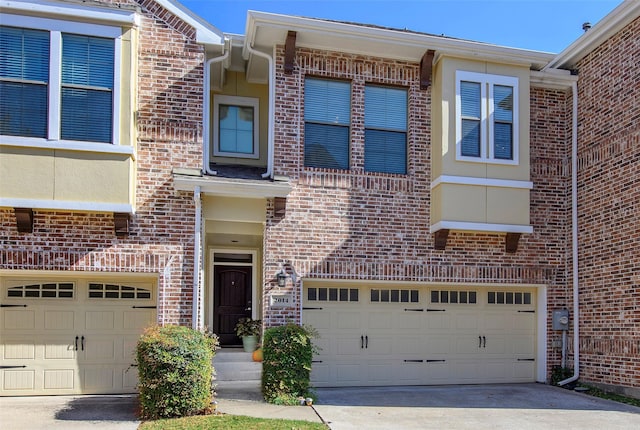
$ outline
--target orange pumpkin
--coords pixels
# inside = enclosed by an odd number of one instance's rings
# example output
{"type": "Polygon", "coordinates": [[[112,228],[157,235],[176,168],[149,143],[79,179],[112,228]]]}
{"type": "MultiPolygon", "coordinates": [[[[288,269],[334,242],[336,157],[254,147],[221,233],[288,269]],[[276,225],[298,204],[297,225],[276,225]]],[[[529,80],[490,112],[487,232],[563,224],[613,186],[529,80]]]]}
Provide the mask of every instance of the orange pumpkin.
{"type": "Polygon", "coordinates": [[[261,348],[254,350],[252,357],[253,361],[258,362],[262,362],[263,360],[263,352],[261,348]]]}

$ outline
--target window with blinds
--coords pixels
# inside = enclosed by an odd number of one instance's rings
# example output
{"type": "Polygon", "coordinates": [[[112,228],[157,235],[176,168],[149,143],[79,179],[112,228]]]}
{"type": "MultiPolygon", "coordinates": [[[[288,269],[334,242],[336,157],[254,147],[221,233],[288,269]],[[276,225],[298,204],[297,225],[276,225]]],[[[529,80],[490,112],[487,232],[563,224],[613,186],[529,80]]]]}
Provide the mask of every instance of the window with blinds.
{"type": "Polygon", "coordinates": [[[304,140],[305,160],[305,167],[340,169],[349,170],[350,113],[351,109],[350,99],[351,95],[351,86],[349,82],[312,78],[305,78],[304,101],[305,136],[304,140]]]}
{"type": "Polygon", "coordinates": [[[518,109],[517,97],[518,79],[513,77],[483,74],[479,73],[457,71],[456,76],[456,109],[457,159],[465,161],[476,161],[514,164],[518,164],[518,131],[517,127],[518,109]]]}
{"type": "Polygon", "coordinates": [[[365,85],[365,171],[402,174],[406,174],[407,156],[407,90],[371,85],[365,85]]]}
{"type": "MultiPolygon", "coordinates": [[[[106,143],[114,143],[114,93],[117,71],[115,65],[116,39],[122,31],[115,27],[95,26],[97,33],[108,33],[109,37],[77,34],[73,32],[74,24],[56,23],[54,30],[45,28],[49,21],[33,18],[31,23],[37,28],[23,28],[0,25],[0,119],[0,134],[4,135],[46,139],[52,142],[61,140],[106,143]],[[64,28],[69,31],[59,31],[64,28]]],[[[84,29],[91,29],[92,25],[84,25],[84,29]]]]}

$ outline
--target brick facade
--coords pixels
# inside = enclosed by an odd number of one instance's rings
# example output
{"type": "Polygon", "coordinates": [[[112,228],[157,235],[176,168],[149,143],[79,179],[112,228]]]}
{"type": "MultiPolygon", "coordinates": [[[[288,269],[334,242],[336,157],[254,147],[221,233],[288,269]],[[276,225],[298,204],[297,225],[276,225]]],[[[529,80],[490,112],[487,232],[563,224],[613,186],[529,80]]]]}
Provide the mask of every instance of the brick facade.
{"type": "Polygon", "coordinates": [[[580,335],[581,375],[582,380],[613,386],[633,387],[640,393],[640,230],[640,77],[640,17],[636,19],[585,57],[577,66],[579,81],[579,156],[578,160],[580,297],[581,321],[580,335]]]}
{"type": "Polygon", "coordinates": [[[0,269],[56,271],[78,271],[130,273],[148,273],[158,277],[158,317],[161,323],[191,324],[193,280],[193,240],[195,211],[192,193],[178,193],[173,189],[171,173],[173,167],[201,168],[202,162],[202,69],[204,54],[202,46],[195,43],[194,29],[169,13],[152,0],[136,2],[141,8],[138,45],[138,55],[136,179],[136,212],[133,216],[128,237],[119,238],[114,235],[113,214],[34,210],[34,233],[18,233],[13,210],[0,210],[0,269]]]}

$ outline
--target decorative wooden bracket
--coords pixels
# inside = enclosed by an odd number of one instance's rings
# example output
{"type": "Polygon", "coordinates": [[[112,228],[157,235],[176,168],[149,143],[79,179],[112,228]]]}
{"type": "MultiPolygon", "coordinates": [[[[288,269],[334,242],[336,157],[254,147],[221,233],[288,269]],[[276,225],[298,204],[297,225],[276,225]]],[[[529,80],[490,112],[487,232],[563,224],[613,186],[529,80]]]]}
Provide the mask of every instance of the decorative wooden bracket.
{"type": "Polygon", "coordinates": [[[435,241],[434,246],[436,250],[445,250],[448,237],[449,231],[448,229],[443,229],[435,232],[435,241]]]}
{"type": "Polygon", "coordinates": [[[14,208],[16,219],[16,223],[18,232],[23,233],[33,233],[33,210],[30,208],[14,208]]]}
{"type": "Polygon", "coordinates": [[[520,239],[521,233],[506,233],[505,242],[505,252],[510,253],[514,253],[517,251],[519,239],[520,239]]]}
{"type": "Polygon", "coordinates": [[[115,234],[117,237],[121,237],[125,236],[129,234],[130,220],[130,215],[127,213],[114,213],[114,222],[115,234]]]}
{"type": "Polygon", "coordinates": [[[286,198],[282,197],[275,197],[274,200],[274,212],[275,216],[280,217],[284,216],[286,212],[286,198]]]}
{"type": "Polygon", "coordinates": [[[420,89],[423,90],[427,89],[431,85],[433,60],[435,52],[434,50],[427,50],[423,56],[420,63],[420,89]]]}
{"type": "Polygon", "coordinates": [[[292,74],[294,70],[295,50],[295,46],[297,33],[294,31],[288,31],[285,44],[284,69],[285,74],[292,74]]]}

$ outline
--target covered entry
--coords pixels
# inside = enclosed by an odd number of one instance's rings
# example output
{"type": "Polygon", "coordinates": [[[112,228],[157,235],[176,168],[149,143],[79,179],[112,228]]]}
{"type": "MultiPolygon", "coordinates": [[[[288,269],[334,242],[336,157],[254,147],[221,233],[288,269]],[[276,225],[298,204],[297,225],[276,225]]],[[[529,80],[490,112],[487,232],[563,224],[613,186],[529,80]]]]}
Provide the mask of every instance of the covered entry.
{"type": "Polygon", "coordinates": [[[497,383],[530,382],[536,381],[536,290],[527,288],[438,286],[416,287],[373,285],[367,286],[325,286],[320,283],[306,283],[304,290],[303,321],[319,330],[320,338],[316,341],[322,350],[314,359],[312,379],[315,386],[360,386],[497,383]]]}
{"type": "Polygon", "coordinates": [[[1,284],[0,333],[0,396],[129,393],[136,392],[137,371],[134,365],[134,352],[137,341],[144,328],[156,321],[156,301],[155,282],[129,279],[109,279],[43,278],[5,279],[1,284]]]}

